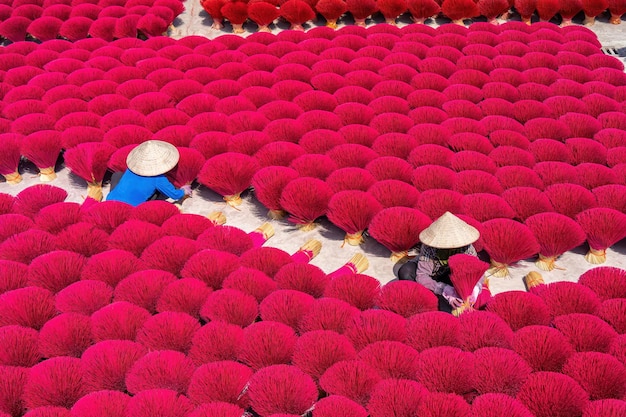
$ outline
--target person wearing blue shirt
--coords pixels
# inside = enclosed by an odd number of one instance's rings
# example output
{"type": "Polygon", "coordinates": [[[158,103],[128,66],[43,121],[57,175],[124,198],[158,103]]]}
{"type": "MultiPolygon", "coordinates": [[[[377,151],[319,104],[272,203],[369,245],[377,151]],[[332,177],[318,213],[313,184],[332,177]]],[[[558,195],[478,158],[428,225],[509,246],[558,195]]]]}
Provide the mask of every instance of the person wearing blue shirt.
{"type": "Polygon", "coordinates": [[[169,180],[165,174],[177,165],[179,158],[179,153],[175,146],[163,141],[149,140],[135,147],[129,154],[126,161],[128,169],[119,177],[120,172],[113,175],[111,183],[111,189],[105,200],[121,201],[136,206],[144,202],[161,196],[179,200],[185,196],[191,196],[191,187],[187,185],[177,189],[169,180]]]}

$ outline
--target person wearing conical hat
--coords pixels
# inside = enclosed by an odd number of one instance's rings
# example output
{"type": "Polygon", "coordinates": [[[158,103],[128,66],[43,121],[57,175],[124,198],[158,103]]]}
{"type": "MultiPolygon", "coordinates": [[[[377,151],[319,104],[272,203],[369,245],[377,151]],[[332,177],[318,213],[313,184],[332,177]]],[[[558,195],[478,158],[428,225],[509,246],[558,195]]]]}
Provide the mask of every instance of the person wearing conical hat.
{"type": "Polygon", "coordinates": [[[191,196],[191,187],[186,185],[179,189],[171,183],[165,174],[176,166],[179,160],[179,153],[175,146],[163,141],[149,140],[135,147],[129,154],[126,160],[128,169],[123,173],[114,173],[111,180],[111,189],[105,200],[121,201],[136,206],[151,199],[164,199],[168,197],[178,201],[185,196],[191,196]]]}
{"type": "MultiPolygon", "coordinates": [[[[450,256],[460,253],[477,256],[473,243],[479,239],[480,235],[479,231],[450,212],[446,212],[420,233],[419,237],[421,244],[419,255],[405,263],[398,271],[398,279],[403,280],[410,280],[415,281],[432,291],[439,298],[439,310],[450,312],[461,305],[463,301],[456,292],[450,279],[450,269],[448,265],[448,260],[450,256]]],[[[472,302],[476,301],[482,289],[484,276],[474,289],[472,302]]]]}

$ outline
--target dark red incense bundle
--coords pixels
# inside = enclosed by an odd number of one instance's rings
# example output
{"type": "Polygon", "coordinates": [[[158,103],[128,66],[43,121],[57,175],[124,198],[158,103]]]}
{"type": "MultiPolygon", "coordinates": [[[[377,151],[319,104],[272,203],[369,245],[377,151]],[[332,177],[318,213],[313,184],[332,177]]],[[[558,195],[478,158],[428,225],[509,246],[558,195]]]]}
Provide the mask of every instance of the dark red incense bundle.
{"type": "Polygon", "coordinates": [[[304,29],[302,25],[306,22],[313,19],[315,17],[315,13],[309,4],[301,0],[288,0],[280,6],[279,10],[282,17],[291,24],[290,30],[299,30],[303,31],[304,29]]]}
{"type": "Polygon", "coordinates": [[[202,184],[222,195],[228,204],[234,206],[241,204],[241,199],[240,194],[249,187],[254,173],[259,170],[259,166],[255,159],[247,155],[231,152],[220,154],[213,157],[206,161],[198,175],[198,181],[202,184]]]}
{"type": "Polygon", "coordinates": [[[556,0],[537,0],[536,5],[536,10],[541,22],[547,22],[551,20],[560,10],[561,6],[560,1],[556,0]]]}
{"type": "Polygon", "coordinates": [[[599,264],[606,261],[606,249],[607,249],[626,236],[626,215],[614,209],[597,207],[585,210],[576,215],[575,219],[585,232],[587,236],[587,241],[590,248],[589,252],[585,255],[585,259],[592,264],[599,264]]]}
{"type": "Polygon", "coordinates": [[[87,196],[99,201],[103,199],[102,191],[102,182],[107,169],[107,164],[109,159],[116,149],[112,146],[104,142],[90,142],[80,144],[67,150],[64,154],[64,159],[66,164],[72,172],[87,181],[88,189],[87,196]]]}
{"type": "Polygon", "coordinates": [[[432,0],[408,0],[407,5],[414,22],[420,24],[424,24],[425,20],[434,16],[438,14],[441,10],[440,6],[436,1],[432,0]]]}
{"type": "Polygon", "coordinates": [[[390,207],[381,211],[372,218],[368,231],[371,236],[386,247],[392,252],[392,259],[399,259],[405,256],[408,251],[417,243],[419,233],[429,225],[431,221],[425,214],[418,210],[405,207],[390,207]]]}
{"type": "Polygon", "coordinates": [[[58,156],[61,150],[61,140],[60,133],[52,130],[42,130],[28,135],[23,138],[21,146],[21,154],[36,165],[40,172],[40,180],[43,182],[49,182],[55,179],[56,175],[54,171],[58,156]]]}
{"type": "Polygon", "coordinates": [[[559,13],[562,19],[561,26],[568,26],[572,24],[572,18],[582,10],[583,8],[582,0],[569,0],[567,1],[561,2],[559,13]]]}
{"type": "Polygon", "coordinates": [[[610,23],[615,24],[621,24],[621,17],[626,11],[626,3],[622,0],[609,0],[608,8],[611,15],[610,23]]]}
{"type": "Polygon", "coordinates": [[[315,5],[315,10],[326,19],[326,26],[327,26],[333,29],[337,29],[337,21],[347,10],[347,6],[345,1],[341,0],[319,0],[315,5]]]}
{"type": "Polygon", "coordinates": [[[9,133],[1,135],[2,151],[0,159],[0,173],[4,176],[7,183],[12,185],[17,184],[22,180],[22,178],[18,170],[21,157],[21,143],[24,136],[17,134],[12,134],[9,133]]]}
{"type": "Polygon", "coordinates": [[[509,7],[509,0],[482,0],[478,2],[478,7],[481,15],[485,16],[489,22],[493,24],[497,24],[496,18],[501,15],[508,11],[509,7]]]}
{"type": "Polygon", "coordinates": [[[537,240],[540,247],[539,254],[539,258],[535,263],[539,268],[548,271],[558,268],[555,263],[556,259],[564,253],[580,245],[585,241],[586,237],[585,233],[581,227],[571,218],[561,214],[552,212],[536,214],[527,218],[525,222],[537,240]]]}
{"type": "Polygon", "coordinates": [[[258,25],[258,32],[270,32],[269,25],[273,23],[275,19],[280,16],[280,11],[276,6],[268,1],[260,0],[254,0],[248,3],[248,17],[258,25]]]}
{"type": "Polygon", "coordinates": [[[363,1],[359,0],[347,0],[346,3],[348,11],[351,13],[355,21],[355,24],[359,26],[365,26],[365,20],[377,11],[378,11],[378,6],[374,0],[367,0],[363,1]]]}
{"type": "Polygon", "coordinates": [[[522,260],[533,256],[539,252],[539,244],[529,228],[522,224],[510,219],[494,219],[483,223],[483,228],[481,236],[485,249],[490,256],[492,269],[491,274],[498,277],[505,277],[509,275],[508,266],[522,260]]]}
{"type": "Polygon", "coordinates": [[[442,4],[442,12],[444,15],[452,20],[452,22],[457,24],[462,25],[464,19],[469,19],[476,16],[480,15],[480,11],[477,4],[473,2],[469,2],[466,0],[445,0],[442,4]]]}
{"type": "Polygon", "coordinates": [[[489,269],[489,265],[474,256],[463,254],[457,254],[449,257],[449,264],[451,272],[450,279],[457,293],[463,301],[463,305],[455,310],[457,316],[467,310],[471,310],[474,302],[469,298],[472,296],[476,286],[483,277],[485,272],[489,269]]]}
{"type": "Polygon", "coordinates": [[[377,0],[378,9],[385,18],[386,23],[394,25],[396,24],[396,18],[405,12],[408,8],[406,0],[377,0]]]}
{"type": "Polygon", "coordinates": [[[626,413],[626,401],[617,400],[613,399],[608,399],[604,400],[600,400],[591,402],[584,408],[582,416],[585,417],[610,416],[619,416],[626,413]]]}

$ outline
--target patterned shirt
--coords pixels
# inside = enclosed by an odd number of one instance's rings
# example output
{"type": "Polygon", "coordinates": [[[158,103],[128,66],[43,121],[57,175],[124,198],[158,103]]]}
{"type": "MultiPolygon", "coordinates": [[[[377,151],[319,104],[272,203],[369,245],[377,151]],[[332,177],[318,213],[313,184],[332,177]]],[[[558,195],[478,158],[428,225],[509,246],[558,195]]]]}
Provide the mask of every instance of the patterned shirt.
{"type": "Polygon", "coordinates": [[[416,281],[436,294],[441,294],[446,285],[452,285],[449,278],[450,270],[448,264],[448,258],[453,255],[461,253],[474,256],[478,255],[472,244],[461,248],[453,249],[438,249],[422,244],[419,255],[408,262],[417,262],[416,281]]]}

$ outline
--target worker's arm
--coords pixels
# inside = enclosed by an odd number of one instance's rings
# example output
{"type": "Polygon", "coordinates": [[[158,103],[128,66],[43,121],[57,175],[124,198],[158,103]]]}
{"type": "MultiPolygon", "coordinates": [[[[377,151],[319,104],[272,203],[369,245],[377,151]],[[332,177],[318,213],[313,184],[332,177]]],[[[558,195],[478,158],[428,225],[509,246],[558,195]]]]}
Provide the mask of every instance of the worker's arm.
{"type": "Polygon", "coordinates": [[[424,256],[421,252],[417,259],[416,282],[422,285],[437,295],[441,294],[446,284],[436,281],[431,278],[433,273],[434,267],[434,261],[424,256]]]}
{"type": "Polygon", "coordinates": [[[157,190],[169,197],[175,200],[181,199],[185,194],[184,189],[178,189],[169,181],[165,175],[161,175],[156,178],[156,186],[157,190]]]}

